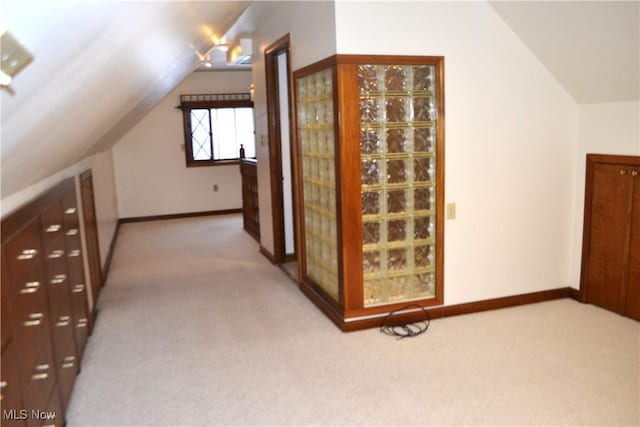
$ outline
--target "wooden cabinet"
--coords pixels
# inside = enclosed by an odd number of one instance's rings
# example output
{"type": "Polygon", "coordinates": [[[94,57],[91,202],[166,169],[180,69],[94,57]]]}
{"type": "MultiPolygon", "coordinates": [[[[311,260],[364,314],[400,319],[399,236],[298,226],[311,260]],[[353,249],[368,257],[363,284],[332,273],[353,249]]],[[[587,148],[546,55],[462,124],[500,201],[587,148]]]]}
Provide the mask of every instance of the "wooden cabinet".
{"type": "Polygon", "coordinates": [[[581,300],[635,319],[640,320],[640,157],[587,154],[587,163],[581,284],[581,300]]]}
{"type": "Polygon", "coordinates": [[[88,305],[84,279],[85,275],[82,261],[76,205],[75,179],[70,178],[2,220],[2,425],[63,425],[64,415],[78,371],[78,362],[88,334],[88,305]]]}
{"type": "Polygon", "coordinates": [[[444,110],[444,59],[440,57],[358,55],[336,55],[294,72],[296,140],[294,158],[301,183],[296,190],[297,210],[300,214],[298,247],[302,273],[301,288],[343,331],[375,326],[391,311],[408,308],[405,320],[424,318],[420,307],[443,304],[444,110]]]}
{"type": "Polygon", "coordinates": [[[258,241],[260,240],[260,228],[259,215],[258,192],[257,169],[257,163],[255,159],[240,158],[240,170],[242,181],[243,222],[244,230],[258,241]]]}

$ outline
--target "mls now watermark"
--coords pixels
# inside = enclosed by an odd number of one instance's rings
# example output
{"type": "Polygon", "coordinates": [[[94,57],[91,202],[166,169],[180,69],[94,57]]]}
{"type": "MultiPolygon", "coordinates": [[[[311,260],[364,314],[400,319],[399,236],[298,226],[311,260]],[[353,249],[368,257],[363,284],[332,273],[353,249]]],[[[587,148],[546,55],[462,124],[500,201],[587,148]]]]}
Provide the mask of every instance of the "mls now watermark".
{"type": "Polygon", "coordinates": [[[35,420],[48,421],[55,420],[57,416],[56,411],[44,411],[36,409],[29,410],[25,409],[18,410],[16,409],[2,409],[2,418],[5,420],[35,420]]]}

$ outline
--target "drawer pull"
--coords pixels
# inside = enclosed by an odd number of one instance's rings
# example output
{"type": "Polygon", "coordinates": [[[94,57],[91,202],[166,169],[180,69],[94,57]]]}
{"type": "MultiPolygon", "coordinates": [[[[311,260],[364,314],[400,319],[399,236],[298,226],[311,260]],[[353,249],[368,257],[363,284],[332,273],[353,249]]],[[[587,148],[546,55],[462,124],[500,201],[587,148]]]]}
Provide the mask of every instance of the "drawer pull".
{"type": "Polygon", "coordinates": [[[36,365],[35,370],[38,371],[47,371],[49,369],[50,365],[48,364],[38,364],[40,365],[36,365]]]}
{"type": "Polygon", "coordinates": [[[41,324],[41,320],[31,320],[29,321],[24,321],[23,324],[26,327],[38,326],[41,324]]]}
{"type": "Polygon", "coordinates": [[[80,254],[80,250],[76,250],[78,249],[74,250],[71,250],[73,251],[69,252],[68,256],[71,257],[78,257],[80,254]]]}
{"type": "Polygon", "coordinates": [[[20,290],[21,295],[22,294],[26,294],[33,293],[37,292],[40,286],[40,282],[36,281],[32,282],[26,282],[24,288],[20,290]]]}
{"type": "Polygon", "coordinates": [[[78,322],[77,327],[79,328],[86,327],[88,322],[86,318],[82,318],[78,320],[78,322]]]}
{"type": "Polygon", "coordinates": [[[75,360],[75,356],[66,356],[65,358],[64,356],[64,361],[67,362],[71,362],[75,360]]]}
{"type": "Polygon", "coordinates": [[[64,250],[53,250],[48,256],[48,258],[53,259],[62,257],[64,254],[64,250]]]}
{"type": "Polygon", "coordinates": [[[0,389],[6,388],[5,387],[9,384],[5,381],[0,381],[0,389]]]}
{"type": "Polygon", "coordinates": [[[78,229],[74,229],[69,229],[66,234],[68,236],[74,236],[78,234],[78,229]]]}
{"type": "Polygon", "coordinates": [[[634,177],[638,176],[638,171],[634,170],[631,172],[632,177],[633,176],[634,177]]]}
{"type": "Polygon", "coordinates": [[[55,275],[50,281],[51,284],[58,284],[63,283],[66,279],[66,275],[62,274],[58,274],[60,275],[55,275]]]}
{"type": "Polygon", "coordinates": [[[65,214],[75,214],[76,212],[76,208],[69,208],[65,210],[65,214]]]}
{"type": "Polygon", "coordinates": [[[41,374],[36,374],[32,375],[32,379],[35,380],[43,380],[48,378],[48,373],[39,373],[41,374]]]}
{"type": "Polygon", "coordinates": [[[63,227],[59,224],[52,224],[46,228],[46,232],[50,233],[57,232],[63,227]]]}
{"type": "Polygon", "coordinates": [[[31,313],[29,316],[30,319],[41,319],[43,317],[43,313],[39,312],[35,313],[31,313]]]}
{"type": "Polygon", "coordinates": [[[37,249],[26,249],[22,251],[22,253],[16,258],[19,260],[26,260],[34,258],[37,255],[38,251],[37,249]]]}
{"type": "Polygon", "coordinates": [[[85,287],[85,285],[83,284],[79,284],[74,286],[72,292],[75,293],[80,293],[84,291],[85,287]]]}
{"type": "Polygon", "coordinates": [[[64,327],[69,325],[70,321],[70,317],[68,316],[61,316],[56,326],[60,327],[64,327]]]}
{"type": "Polygon", "coordinates": [[[76,365],[72,362],[68,362],[70,363],[64,363],[62,364],[62,368],[72,368],[76,365]]]}

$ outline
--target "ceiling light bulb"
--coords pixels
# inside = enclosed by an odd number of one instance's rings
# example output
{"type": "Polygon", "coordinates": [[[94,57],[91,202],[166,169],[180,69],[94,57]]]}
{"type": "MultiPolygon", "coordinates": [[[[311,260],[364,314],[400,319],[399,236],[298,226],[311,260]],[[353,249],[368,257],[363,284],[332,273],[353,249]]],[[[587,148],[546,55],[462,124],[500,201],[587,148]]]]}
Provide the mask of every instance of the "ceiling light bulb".
{"type": "Polygon", "coordinates": [[[12,80],[12,77],[0,71],[0,86],[9,86],[12,80]]]}

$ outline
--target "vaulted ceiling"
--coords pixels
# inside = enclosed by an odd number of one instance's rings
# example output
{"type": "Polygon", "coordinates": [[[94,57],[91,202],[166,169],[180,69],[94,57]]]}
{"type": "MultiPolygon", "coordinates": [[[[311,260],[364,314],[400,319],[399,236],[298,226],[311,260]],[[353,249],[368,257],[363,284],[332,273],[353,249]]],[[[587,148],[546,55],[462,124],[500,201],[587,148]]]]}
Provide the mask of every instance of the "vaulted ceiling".
{"type": "MultiPolygon", "coordinates": [[[[1,90],[1,193],[4,198],[73,164],[90,154],[106,149],[116,142],[164,96],[197,67],[202,57],[230,27],[250,2],[246,1],[156,1],[2,0],[0,26],[6,28],[34,54],[34,60],[15,78],[10,90],[1,90]]],[[[490,1],[490,5],[525,43],[579,104],[639,100],[640,2],[490,1]]]]}
{"type": "Polygon", "coordinates": [[[247,6],[247,1],[89,1],[67,0],[4,0],[1,7],[0,24],[11,32],[33,55],[34,59],[13,81],[10,90],[1,90],[2,138],[2,198],[39,181],[71,165],[90,154],[107,148],[128,131],[158,101],[194,70],[201,58],[226,31],[247,6]]]}
{"type": "Polygon", "coordinates": [[[549,70],[578,103],[594,103],[636,101],[640,99],[640,1],[490,1],[491,5],[518,36],[549,70]]]}

